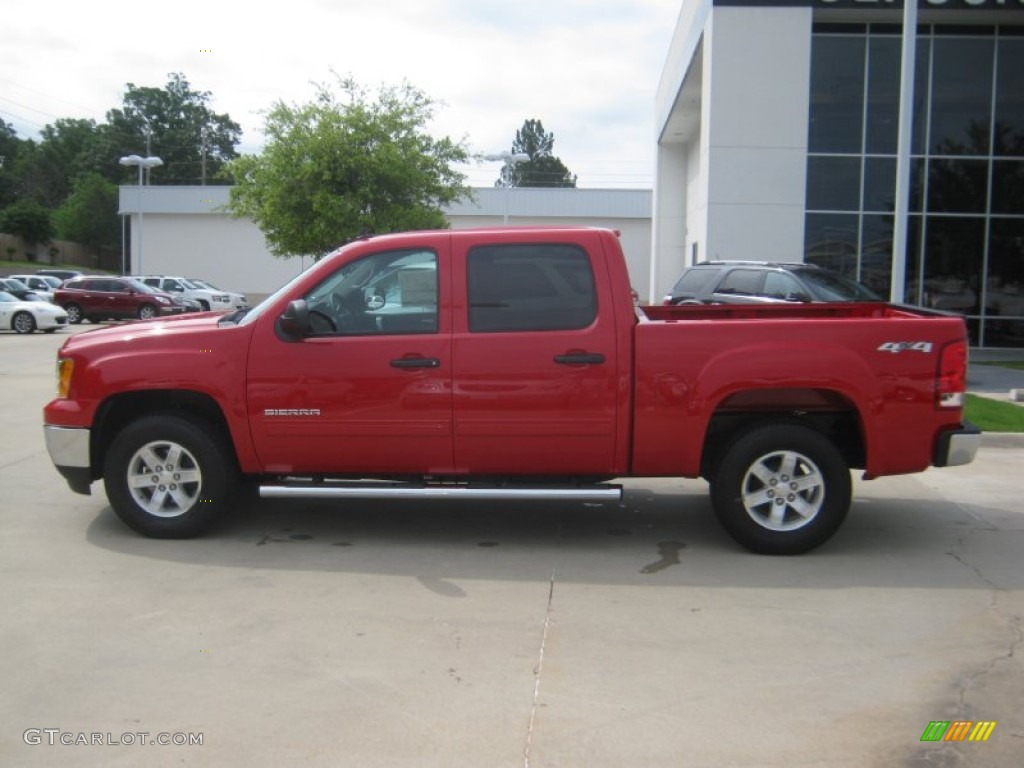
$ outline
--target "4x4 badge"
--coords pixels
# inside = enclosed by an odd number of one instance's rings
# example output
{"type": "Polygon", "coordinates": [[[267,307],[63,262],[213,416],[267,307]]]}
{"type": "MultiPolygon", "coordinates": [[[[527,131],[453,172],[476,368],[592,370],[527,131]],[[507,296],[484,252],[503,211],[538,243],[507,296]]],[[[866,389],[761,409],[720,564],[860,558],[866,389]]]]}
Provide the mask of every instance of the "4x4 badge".
{"type": "Polygon", "coordinates": [[[921,342],[886,342],[877,347],[877,351],[888,352],[895,354],[905,351],[914,351],[926,353],[931,353],[933,346],[931,342],[919,341],[921,342]]]}

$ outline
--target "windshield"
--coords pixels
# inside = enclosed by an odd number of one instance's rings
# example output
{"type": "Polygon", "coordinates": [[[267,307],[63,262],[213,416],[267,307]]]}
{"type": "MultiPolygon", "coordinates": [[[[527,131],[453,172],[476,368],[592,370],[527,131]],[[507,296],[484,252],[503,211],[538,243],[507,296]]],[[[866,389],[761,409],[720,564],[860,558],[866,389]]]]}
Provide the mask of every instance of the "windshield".
{"type": "Polygon", "coordinates": [[[16,297],[5,291],[0,290],[0,302],[17,302],[19,301],[16,297]]]}
{"type": "Polygon", "coordinates": [[[827,301],[882,301],[883,299],[866,287],[855,281],[839,274],[815,269],[803,269],[796,271],[798,275],[811,289],[816,299],[827,301]]]}
{"type": "Polygon", "coordinates": [[[123,278],[125,283],[135,290],[141,292],[151,294],[157,294],[162,292],[153,287],[148,285],[137,279],[133,278],[123,278]]]}
{"type": "Polygon", "coordinates": [[[282,295],[289,291],[293,285],[303,277],[306,273],[300,272],[276,291],[261,302],[250,309],[242,310],[225,316],[221,322],[229,321],[233,321],[240,325],[246,325],[256,320],[272,304],[282,295]]]}

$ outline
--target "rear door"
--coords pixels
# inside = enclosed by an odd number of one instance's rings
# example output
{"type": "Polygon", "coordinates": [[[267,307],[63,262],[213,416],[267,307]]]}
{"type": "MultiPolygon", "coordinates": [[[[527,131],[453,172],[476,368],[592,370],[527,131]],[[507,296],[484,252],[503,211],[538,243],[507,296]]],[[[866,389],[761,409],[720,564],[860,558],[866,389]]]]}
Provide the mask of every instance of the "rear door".
{"type": "Polygon", "coordinates": [[[602,260],[593,261],[588,250],[568,234],[544,233],[535,243],[480,243],[478,238],[453,238],[454,293],[466,301],[456,308],[453,347],[455,462],[459,472],[532,475],[612,473],[616,442],[616,376],[619,364],[609,279],[602,260]]]}

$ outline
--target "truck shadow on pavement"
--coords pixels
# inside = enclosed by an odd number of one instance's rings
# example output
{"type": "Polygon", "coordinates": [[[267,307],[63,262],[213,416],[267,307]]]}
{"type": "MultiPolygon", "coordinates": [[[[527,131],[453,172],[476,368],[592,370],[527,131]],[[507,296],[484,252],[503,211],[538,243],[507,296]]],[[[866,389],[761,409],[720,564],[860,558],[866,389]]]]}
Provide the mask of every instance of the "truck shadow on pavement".
{"type": "Polygon", "coordinates": [[[563,581],[594,584],[819,589],[874,586],[885,587],[1012,589],[1024,587],[1024,570],[1019,567],[1024,548],[1024,528],[1017,522],[1001,528],[984,521],[1005,511],[979,509],[970,515],[952,501],[873,498],[856,500],[846,522],[833,539],[815,551],[795,557],[758,556],[741,549],[719,527],[703,489],[667,492],[632,486],[621,505],[570,502],[314,501],[257,500],[230,515],[205,537],[189,540],[151,540],[138,535],[124,526],[107,506],[87,528],[87,541],[102,549],[191,566],[371,574],[414,578],[435,593],[456,598],[465,594],[459,583],[466,580],[563,581]]]}

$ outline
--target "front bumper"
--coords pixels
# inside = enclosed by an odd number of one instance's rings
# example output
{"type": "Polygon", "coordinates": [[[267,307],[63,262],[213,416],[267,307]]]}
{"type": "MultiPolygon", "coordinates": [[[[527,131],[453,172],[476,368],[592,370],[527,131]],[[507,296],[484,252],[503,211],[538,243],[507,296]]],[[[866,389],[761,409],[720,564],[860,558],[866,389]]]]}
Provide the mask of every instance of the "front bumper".
{"type": "Polygon", "coordinates": [[[78,494],[90,495],[92,478],[90,460],[90,430],[86,428],[71,428],[44,424],[44,434],[47,451],[58,472],[63,476],[72,490],[78,494]]]}
{"type": "Polygon", "coordinates": [[[981,443],[981,430],[971,423],[965,421],[960,428],[944,432],[937,437],[933,452],[933,465],[937,467],[943,467],[964,465],[974,461],[981,443]]]}

